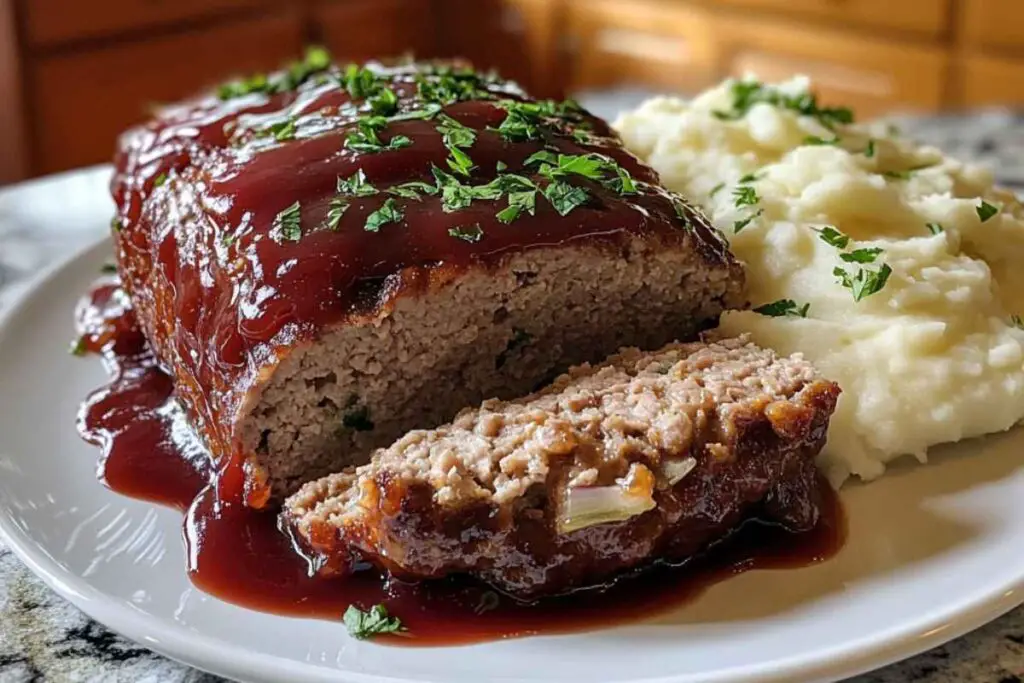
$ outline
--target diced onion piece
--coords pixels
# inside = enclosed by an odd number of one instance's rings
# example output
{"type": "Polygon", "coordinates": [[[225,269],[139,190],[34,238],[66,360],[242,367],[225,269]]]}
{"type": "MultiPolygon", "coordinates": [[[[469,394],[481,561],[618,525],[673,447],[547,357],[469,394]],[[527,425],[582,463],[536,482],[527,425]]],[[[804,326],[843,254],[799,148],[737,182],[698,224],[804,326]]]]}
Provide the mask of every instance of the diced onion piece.
{"type": "Polygon", "coordinates": [[[669,485],[673,486],[685,477],[696,467],[697,463],[696,459],[691,457],[680,460],[669,460],[664,462],[663,467],[663,471],[669,485]]]}
{"type": "Polygon", "coordinates": [[[656,506],[653,496],[653,477],[646,467],[634,464],[631,468],[629,474],[615,485],[610,486],[569,488],[566,493],[565,502],[558,524],[559,533],[564,534],[588,527],[606,523],[623,521],[652,509],[656,506]]]}

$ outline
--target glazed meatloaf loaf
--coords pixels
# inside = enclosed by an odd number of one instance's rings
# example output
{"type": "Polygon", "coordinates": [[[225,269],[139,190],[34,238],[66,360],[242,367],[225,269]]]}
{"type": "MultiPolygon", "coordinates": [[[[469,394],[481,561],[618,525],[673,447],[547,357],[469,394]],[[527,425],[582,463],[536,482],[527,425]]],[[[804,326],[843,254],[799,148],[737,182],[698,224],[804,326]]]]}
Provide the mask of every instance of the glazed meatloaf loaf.
{"type": "Polygon", "coordinates": [[[161,111],[154,120],[122,135],[112,190],[119,211],[114,222],[119,272],[145,334],[161,362],[174,377],[176,393],[192,423],[218,461],[236,464],[239,476],[225,476],[254,508],[278,501],[304,481],[368,459],[370,453],[414,427],[432,427],[490,396],[515,397],[531,391],[575,363],[599,360],[626,344],[650,348],[693,335],[725,308],[742,305],[742,270],[701,214],[659,186],[656,174],[625,151],[607,125],[570,102],[533,101],[510,83],[462,68],[418,64],[333,67],[322,52],[313,51],[286,71],[230,83],[204,97],[161,111]]]}
{"type": "Polygon", "coordinates": [[[413,431],[373,455],[369,464],[307,484],[285,502],[283,522],[322,575],[346,574],[367,560],[405,579],[437,578],[452,573],[469,573],[516,597],[530,599],[603,582],[621,572],[658,559],[674,562],[685,560],[753,515],[801,531],[816,524],[820,500],[814,459],[822,445],[840,390],[799,357],[781,359],[741,339],[717,343],[672,344],[652,354],[629,349],[596,367],[578,366],[535,395],[508,402],[489,400],[438,429],[413,431]]]}

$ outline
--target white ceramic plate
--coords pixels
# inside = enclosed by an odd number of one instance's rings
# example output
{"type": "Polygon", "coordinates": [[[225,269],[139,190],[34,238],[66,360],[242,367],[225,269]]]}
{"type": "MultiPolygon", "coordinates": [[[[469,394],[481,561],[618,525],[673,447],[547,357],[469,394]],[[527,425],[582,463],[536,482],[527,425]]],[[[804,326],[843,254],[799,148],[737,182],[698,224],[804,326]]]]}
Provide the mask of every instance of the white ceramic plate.
{"type": "Polygon", "coordinates": [[[110,253],[105,239],[43,276],[0,322],[0,529],[23,560],[55,590],[101,622],[152,649],[205,670],[244,680],[473,683],[551,683],[563,681],[673,683],[803,682],[835,680],[904,658],[964,633],[1024,602],[1024,430],[968,443],[937,453],[931,465],[898,467],[884,479],[868,486],[852,485],[841,493],[850,523],[848,543],[834,560],[810,568],[751,572],[716,585],[690,605],[649,622],[572,635],[526,638],[453,648],[395,648],[350,639],[341,623],[273,616],[226,604],[193,588],[185,575],[180,514],[113,494],[94,480],[96,451],[79,440],[73,422],[80,399],[105,379],[98,361],[68,356],[72,307],[110,253]]]}

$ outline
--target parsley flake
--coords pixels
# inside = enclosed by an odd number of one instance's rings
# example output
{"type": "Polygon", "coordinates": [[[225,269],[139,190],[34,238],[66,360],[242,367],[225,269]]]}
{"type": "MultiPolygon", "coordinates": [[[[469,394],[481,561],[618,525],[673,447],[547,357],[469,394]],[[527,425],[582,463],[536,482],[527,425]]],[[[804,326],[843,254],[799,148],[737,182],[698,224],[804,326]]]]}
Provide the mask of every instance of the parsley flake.
{"type": "Polygon", "coordinates": [[[390,88],[383,86],[378,93],[367,99],[373,113],[382,116],[389,116],[397,112],[398,106],[398,98],[396,93],[390,88]]]}
{"type": "Polygon", "coordinates": [[[753,311],[762,315],[773,317],[782,317],[789,316],[805,318],[809,310],[810,303],[805,303],[801,306],[791,299],[781,299],[755,308],[754,307],[753,311]]]}
{"type": "Polygon", "coordinates": [[[941,224],[937,223],[926,223],[926,227],[932,235],[935,235],[944,232],[944,229],[941,224]]]}
{"type": "Polygon", "coordinates": [[[755,189],[749,185],[738,185],[733,191],[734,203],[737,208],[756,205],[761,200],[755,189]]]}
{"type": "Polygon", "coordinates": [[[886,284],[892,271],[889,265],[883,263],[879,270],[859,269],[852,275],[841,267],[834,268],[833,273],[839,280],[843,287],[850,289],[855,302],[859,302],[864,298],[880,291],[886,284]]]}
{"type": "Polygon", "coordinates": [[[378,232],[382,226],[391,223],[398,223],[404,218],[404,214],[401,208],[397,204],[395,198],[389,197],[384,202],[380,208],[368,215],[364,227],[364,231],[374,232],[378,232]]]}
{"type": "Polygon", "coordinates": [[[763,214],[764,209],[760,209],[753,214],[743,219],[738,220],[734,222],[734,234],[738,234],[752,222],[763,214]]]}
{"type": "Polygon", "coordinates": [[[470,243],[474,243],[479,242],[482,238],[484,233],[479,224],[474,224],[470,226],[460,226],[448,229],[448,234],[453,237],[457,238],[470,243]]]}
{"type": "Polygon", "coordinates": [[[498,220],[504,223],[510,223],[516,219],[524,211],[531,215],[535,215],[536,194],[536,190],[529,190],[516,191],[508,193],[508,206],[504,209],[496,214],[498,220]]]}
{"type": "Polygon", "coordinates": [[[378,193],[377,189],[367,182],[366,177],[362,169],[360,169],[346,180],[339,176],[337,180],[337,192],[344,195],[358,197],[365,197],[374,195],[378,193]]]}
{"type": "Polygon", "coordinates": [[[709,193],[709,198],[714,198],[715,195],[723,189],[725,188],[726,184],[725,182],[720,182],[711,189],[709,193]]]}
{"type": "Polygon", "coordinates": [[[588,201],[589,195],[585,189],[560,180],[555,180],[548,184],[543,191],[546,198],[560,215],[564,216],[588,201]]]}
{"type": "Polygon", "coordinates": [[[728,121],[741,119],[757,104],[765,104],[793,111],[801,115],[814,118],[825,127],[832,129],[838,124],[851,124],[854,119],[852,111],[847,108],[820,107],[815,94],[808,92],[792,94],[785,93],[775,87],[763,84],[755,80],[736,80],[731,85],[732,107],[729,111],[716,111],[711,113],[718,119],[728,121]]]}
{"type": "Polygon", "coordinates": [[[880,248],[860,248],[847,253],[840,253],[840,259],[849,263],[873,263],[876,259],[884,250],[880,248]]]}
{"type": "Polygon", "coordinates": [[[112,263],[106,263],[102,265],[100,270],[101,274],[117,274],[117,268],[116,264],[112,263]]]}
{"type": "Polygon", "coordinates": [[[827,139],[816,136],[808,136],[803,139],[802,144],[806,146],[838,146],[840,139],[837,135],[831,139],[827,139]]]}
{"type": "Polygon", "coordinates": [[[80,337],[70,343],[68,351],[71,355],[80,357],[85,355],[87,352],[86,342],[84,337],[80,337]]]}
{"type": "Polygon", "coordinates": [[[1013,327],[1020,329],[1024,329],[1024,322],[1020,315],[1011,315],[1010,320],[1013,327]]]}
{"type": "Polygon", "coordinates": [[[411,145],[411,140],[403,135],[395,135],[386,144],[380,139],[379,134],[388,123],[388,119],[381,116],[369,116],[358,119],[356,123],[356,129],[349,132],[344,143],[344,147],[357,152],[374,153],[399,149],[411,145]]]}
{"type": "Polygon", "coordinates": [[[325,225],[329,230],[336,231],[345,212],[351,206],[348,202],[341,198],[335,198],[331,199],[328,211],[326,215],[325,225]]]}
{"type": "Polygon", "coordinates": [[[865,157],[869,158],[873,158],[876,153],[876,141],[873,139],[869,139],[866,148],[864,152],[865,157]]]}
{"type": "Polygon", "coordinates": [[[984,200],[981,200],[981,203],[976,208],[977,215],[982,223],[987,221],[1000,212],[1000,208],[988,203],[984,200]]]}
{"type": "Polygon", "coordinates": [[[296,242],[302,237],[301,226],[301,207],[299,201],[295,202],[277,214],[272,224],[272,229],[271,233],[274,241],[281,243],[285,241],[296,242]]]}
{"type": "Polygon", "coordinates": [[[343,621],[349,633],[357,639],[366,639],[377,635],[397,633],[406,630],[398,618],[391,616],[384,605],[378,604],[365,611],[361,610],[353,605],[349,606],[343,616],[343,621]]]}
{"type": "Polygon", "coordinates": [[[811,228],[817,233],[822,241],[838,249],[845,249],[849,243],[850,237],[844,234],[833,227],[829,226],[825,226],[824,228],[818,229],[811,228]]]}

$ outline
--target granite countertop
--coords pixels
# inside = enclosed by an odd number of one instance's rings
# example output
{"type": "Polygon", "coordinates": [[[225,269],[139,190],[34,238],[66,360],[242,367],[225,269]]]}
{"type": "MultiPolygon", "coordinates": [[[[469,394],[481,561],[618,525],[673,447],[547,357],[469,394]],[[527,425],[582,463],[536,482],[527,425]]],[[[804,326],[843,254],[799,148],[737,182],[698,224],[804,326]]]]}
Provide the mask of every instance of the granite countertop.
{"type": "MultiPolygon", "coordinates": [[[[0,683],[20,683],[28,681],[84,681],[211,682],[221,680],[166,659],[105,629],[45,587],[0,542],[0,683]]],[[[95,237],[111,210],[106,194],[107,169],[96,167],[0,190],[0,310],[33,273],[95,237]]],[[[852,679],[848,683],[1024,683],[1024,606],[965,637],[904,662],[852,679]]],[[[988,164],[1004,184],[1024,189],[1024,117],[996,110],[968,115],[903,120],[903,133],[940,146],[955,156],[988,164]]],[[[594,100],[585,103],[598,113],[611,113],[629,100],[594,100]]]]}

